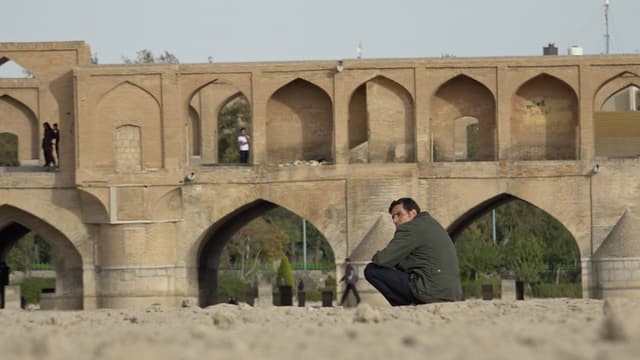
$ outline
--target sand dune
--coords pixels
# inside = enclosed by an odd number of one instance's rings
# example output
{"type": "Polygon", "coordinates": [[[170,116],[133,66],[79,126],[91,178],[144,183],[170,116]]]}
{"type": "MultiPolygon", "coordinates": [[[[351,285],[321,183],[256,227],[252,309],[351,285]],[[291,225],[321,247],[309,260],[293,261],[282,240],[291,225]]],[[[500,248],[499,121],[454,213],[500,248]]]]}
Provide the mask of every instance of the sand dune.
{"type": "Polygon", "coordinates": [[[238,306],[223,304],[202,309],[195,307],[173,309],[151,306],[145,310],[47,311],[0,310],[0,359],[199,359],[478,359],[637,359],[640,349],[640,301],[620,300],[615,301],[554,299],[550,300],[500,301],[468,300],[464,302],[436,304],[397,308],[362,305],[357,308],[312,308],[286,307],[254,308],[244,304],[238,306]]]}

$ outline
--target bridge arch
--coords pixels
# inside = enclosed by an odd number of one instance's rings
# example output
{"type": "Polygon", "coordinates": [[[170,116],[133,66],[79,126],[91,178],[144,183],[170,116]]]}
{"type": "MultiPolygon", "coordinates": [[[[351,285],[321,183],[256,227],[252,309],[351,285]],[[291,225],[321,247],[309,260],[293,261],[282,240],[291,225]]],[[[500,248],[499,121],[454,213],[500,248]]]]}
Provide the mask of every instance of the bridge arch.
{"type": "Polygon", "coordinates": [[[221,78],[215,78],[204,83],[191,92],[187,102],[186,113],[187,152],[192,159],[201,159],[201,161],[213,163],[218,162],[220,157],[219,144],[220,135],[219,130],[220,114],[228,103],[235,99],[239,96],[243,96],[251,108],[250,100],[243,91],[239,90],[232,82],[221,78]]]}
{"type": "Polygon", "coordinates": [[[405,87],[390,78],[381,75],[377,75],[358,86],[351,94],[349,101],[349,118],[348,122],[349,134],[349,158],[351,163],[366,162],[380,163],[405,162],[415,162],[415,118],[413,97],[405,87]]]}
{"type": "Polygon", "coordinates": [[[32,160],[38,159],[40,154],[38,137],[39,131],[38,121],[36,115],[30,108],[20,101],[13,97],[8,95],[2,95],[0,98],[0,128],[2,132],[12,133],[18,137],[18,144],[17,149],[19,161],[32,160]]]}
{"type": "Polygon", "coordinates": [[[11,205],[1,205],[0,210],[0,261],[6,261],[9,251],[17,242],[23,236],[32,231],[40,235],[51,247],[53,251],[53,257],[52,261],[56,271],[56,288],[55,295],[61,302],[58,306],[68,309],[81,309],[83,305],[83,275],[82,258],[76,246],[58,229],[41,218],[11,205]]]}
{"type": "Polygon", "coordinates": [[[543,73],[527,81],[520,86],[512,98],[511,141],[510,157],[514,160],[574,160],[578,158],[579,131],[579,114],[578,99],[574,89],[562,80],[549,74],[543,73]]]}
{"type": "Polygon", "coordinates": [[[466,75],[461,74],[442,84],[435,93],[432,100],[431,131],[433,138],[434,161],[470,161],[474,160],[487,161],[493,161],[495,158],[497,143],[496,111],[495,96],[484,84],[466,75]]]}
{"type": "Polygon", "coordinates": [[[604,83],[597,91],[594,97],[594,127],[595,155],[600,157],[619,158],[637,157],[639,153],[638,148],[640,144],[640,79],[636,74],[628,72],[622,72],[604,83]]]}
{"type": "Polygon", "coordinates": [[[239,156],[237,139],[241,128],[246,128],[247,135],[249,135],[249,143],[251,149],[252,139],[252,121],[251,106],[248,98],[243,92],[239,91],[228,97],[221,105],[218,112],[217,121],[217,135],[218,163],[238,163],[240,159],[239,156]]]}
{"type": "Polygon", "coordinates": [[[543,211],[551,216],[555,219],[569,232],[576,242],[581,254],[589,254],[590,249],[585,248],[585,244],[581,244],[581,242],[575,228],[574,223],[571,219],[575,214],[569,212],[547,207],[537,204],[533,200],[510,193],[501,193],[486,199],[474,205],[452,222],[446,227],[447,231],[454,240],[461,232],[478,218],[489,211],[514,200],[519,200],[543,211]]]}
{"type": "Polygon", "coordinates": [[[118,129],[124,125],[138,127],[140,133],[137,139],[134,137],[128,140],[120,139],[128,143],[128,148],[140,149],[140,159],[139,164],[142,169],[157,169],[163,166],[162,152],[163,142],[157,140],[162,138],[162,124],[160,107],[156,98],[149,92],[143,88],[129,81],[125,81],[108,91],[100,100],[96,108],[97,120],[94,126],[93,146],[96,156],[94,164],[98,167],[114,168],[117,164],[118,134],[118,129]]]}
{"type": "MultiPolygon", "coordinates": [[[[217,285],[218,269],[220,262],[220,256],[224,247],[225,247],[235,233],[251,221],[269,211],[282,206],[264,199],[258,199],[244,205],[227,214],[207,229],[200,237],[197,254],[197,269],[199,302],[200,306],[205,306],[210,305],[216,302],[217,294],[217,285]]],[[[322,229],[318,228],[323,237],[327,239],[322,229]]],[[[335,253],[333,245],[329,241],[329,245],[335,253]]],[[[291,209],[284,208],[295,214],[291,209]]]]}
{"type": "Polygon", "coordinates": [[[267,103],[266,143],[267,151],[267,162],[272,163],[285,163],[300,160],[314,160],[333,161],[333,140],[334,136],[333,117],[333,105],[330,97],[323,89],[316,85],[300,78],[296,78],[273,93],[267,103]]]}
{"type": "Polygon", "coordinates": [[[598,87],[593,96],[593,111],[598,112],[602,111],[604,103],[619,91],[629,86],[633,85],[638,86],[640,83],[640,76],[630,72],[624,71],[612,77],[605,81],[598,87]]]}

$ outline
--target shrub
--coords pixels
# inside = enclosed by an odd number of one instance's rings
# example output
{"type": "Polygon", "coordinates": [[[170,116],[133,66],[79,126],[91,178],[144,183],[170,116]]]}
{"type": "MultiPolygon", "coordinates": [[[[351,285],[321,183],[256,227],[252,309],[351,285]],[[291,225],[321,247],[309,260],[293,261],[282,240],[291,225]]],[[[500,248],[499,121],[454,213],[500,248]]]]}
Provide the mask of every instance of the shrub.
{"type": "Polygon", "coordinates": [[[239,301],[246,302],[246,291],[248,287],[248,284],[238,277],[226,275],[218,275],[218,299],[221,301],[226,302],[228,298],[233,297],[239,301]]]}
{"type": "Polygon", "coordinates": [[[562,297],[575,298],[582,298],[582,291],[581,284],[577,283],[562,283],[558,284],[548,283],[539,283],[537,284],[532,284],[531,288],[533,297],[544,298],[562,297]]]}
{"type": "Polygon", "coordinates": [[[294,278],[292,269],[288,259],[285,255],[281,259],[280,265],[278,269],[276,280],[276,285],[283,285],[294,286],[294,278]]]}
{"type": "Polygon", "coordinates": [[[26,278],[20,285],[22,294],[27,304],[38,304],[40,301],[40,296],[42,289],[47,288],[55,288],[55,278],[35,278],[26,278]]]}

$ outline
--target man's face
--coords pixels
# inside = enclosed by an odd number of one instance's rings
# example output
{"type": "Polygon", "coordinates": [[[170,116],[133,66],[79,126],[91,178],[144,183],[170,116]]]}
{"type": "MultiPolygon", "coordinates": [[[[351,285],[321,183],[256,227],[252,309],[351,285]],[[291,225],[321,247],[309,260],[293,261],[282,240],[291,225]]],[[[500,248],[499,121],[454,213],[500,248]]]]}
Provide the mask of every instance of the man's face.
{"type": "Polygon", "coordinates": [[[406,211],[402,205],[403,204],[398,204],[392,208],[391,214],[394,225],[397,227],[402,224],[412,220],[417,216],[416,210],[406,211]]]}

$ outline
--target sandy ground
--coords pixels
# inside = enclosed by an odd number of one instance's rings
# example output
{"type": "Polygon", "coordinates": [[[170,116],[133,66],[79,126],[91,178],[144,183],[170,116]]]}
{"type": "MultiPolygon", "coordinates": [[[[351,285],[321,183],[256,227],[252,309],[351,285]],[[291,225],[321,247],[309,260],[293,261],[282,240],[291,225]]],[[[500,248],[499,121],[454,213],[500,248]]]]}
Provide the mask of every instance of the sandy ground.
{"type": "Polygon", "coordinates": [[[0,310],[0,359],[137,359],[367,359],[599,359],[640,359],[640,300],[555,300],[495,301],[469,300],[457,303],[432,304],[397,308],[361,305],[357,308],[313,308],[286,307],[254,308],[242,303],[238,306],[223,304],[202,309],[197,307],[174,309],[152,306],[144,310],[48,311],[0,310]]]}

